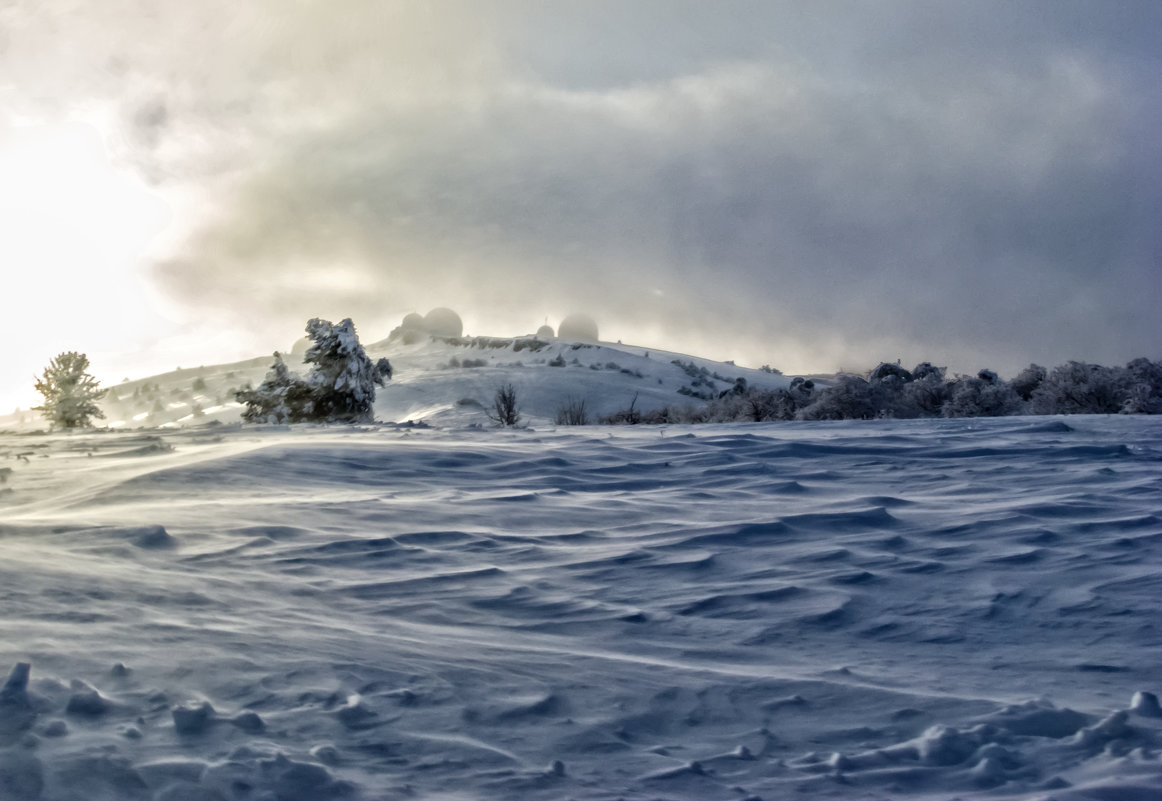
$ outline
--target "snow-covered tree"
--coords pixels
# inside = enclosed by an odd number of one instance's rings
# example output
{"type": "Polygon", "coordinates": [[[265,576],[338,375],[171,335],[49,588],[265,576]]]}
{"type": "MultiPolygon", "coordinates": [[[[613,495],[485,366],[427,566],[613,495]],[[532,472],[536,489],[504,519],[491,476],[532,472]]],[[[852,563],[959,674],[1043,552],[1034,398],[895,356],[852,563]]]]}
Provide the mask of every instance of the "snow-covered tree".
{"type": "Polygon", "coordinates": [[[941,410],[944,417],[985,417],[1006,416],[1020,413],[1022,406],[1020,398],[1010,384],[1000,379],[994,371],[982,370],[974,377],[962,376],[948,385],[948,398],[943,405],[941,410]]]}
{"type": "Polygon", "coordinates": [[[244,389],[235,393],[235,399],[247,406],[241,417],[247,422],[260,423],[291,423],[314,419],[314,400],[311,387],[307,382],[291,373],[280,353],[274,352],[275,361],[262,383],[256,389],[244,389]]]}
{"type": "Polygon", "coordinates": [[[74,352],[66,352],[60,354],[52,360],[40,378],[36,380],[35,387],[44,397],[44,405],[33,408],[43,413],[53,427],[74,428],[91,426],[91,418],[104,418],[104,414],[96,403],[105,395],[106,390],[100,389],[97,380],[88,373],[89,361],[85,354],[74,352]]]}
{"type": "Polygon", "coordinates": [[[1130,379],[1128,372],[1121,368],[1110,368],[1099,365],[1076,361],[1072,361],[1052,369],[1031,395],[1031,409],[1036,414],[1110,414],[1120,412],[1129,397],[1130,379]]]}
{"type": "Polygon", "coordinates": [[[235,398],[248,406],[242,418],[251,422],[302,422],[306,421],[358,423],[371,421],[376,386],[383,386],[393,371],[387,358],[373,364],[359,342],[353,323],[348,317],[336,325],[316,317],[308,322],[306,329],[310,343],[303,361],[313,366],[305,380],[291,373],[277,352],[275,362],[263,383],[256,389],[236,392],[235,398]]]}
{"type": "Polygon", "coordinates": [[[849,374],[841,374],[836,377],[835,383],[818,393],[812,403],[796,412],[796,420],[822,420],[867,419],[876,417],[880,407],[876,402],[877,398],[872,386],[862,377],[849,374]]]}
{"type": "Polygon", "coordinates": [[[313,365],[307,381],[311,386],[314,398],[314,414],[316,418],[341,422],[368,422],[372,420],[372,407],[376,392],[376,385],[383,386],[386,379],[391,378],[392,370],[387,358],[373,364],[366,354],[358,339],[353,323],[349,317],[336,324],[315,317],[307,323],[306,331],[312,342],[304,357],[304,362],[313,365]]]}
{"type": "Polygon", "coordinates": [[[1015,392],[1026,402],[1030,400],[1034,392],[1047,377],[1047,370],[1043,367],[1032,362],[1028,367],[1024,368],[1013,380],[1011,384],[1015,392]]]}
{"type": "Polygon", "coordinates": [[[1128,362],[1125,368],[1126,381],[1128,388],[1121,412],[1129,414],[1162,414],[1162,362],[1153,362],[1145,358],[1138,358],[1128,362]]]}

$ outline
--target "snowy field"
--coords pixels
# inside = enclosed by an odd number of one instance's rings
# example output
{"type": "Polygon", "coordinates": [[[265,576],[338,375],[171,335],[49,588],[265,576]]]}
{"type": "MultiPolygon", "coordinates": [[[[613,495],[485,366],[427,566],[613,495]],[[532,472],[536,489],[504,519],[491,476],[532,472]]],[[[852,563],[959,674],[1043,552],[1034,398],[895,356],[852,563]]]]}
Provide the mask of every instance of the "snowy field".
{"type": "Polygon", "coordinates": [[[0,435],[0,669],[14,671],[0,694],[0,799],[59,801],[317,801],[355,799],[1030,799],[1133,801],[1162,798],[1162,715],[1152,694],[1162,692],[1162,419],[1141,417],[1075,417],[536,430],[395,427],[249,428],[227,425],[157,431],[0,435]]]}

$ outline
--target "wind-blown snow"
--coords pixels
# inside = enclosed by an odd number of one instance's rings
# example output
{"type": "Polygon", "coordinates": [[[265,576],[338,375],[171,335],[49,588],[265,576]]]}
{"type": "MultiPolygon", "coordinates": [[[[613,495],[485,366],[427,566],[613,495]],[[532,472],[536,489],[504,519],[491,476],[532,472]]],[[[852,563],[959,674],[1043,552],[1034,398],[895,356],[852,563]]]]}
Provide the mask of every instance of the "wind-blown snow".
{"type": "Polygon", "coordinates": [[[1162,422],[1154,418],[1079,417],[520,431],[399,427],[192,428],[159,434],[0,435],[0,660],[14,672],[0,693],[0,798],[62,801],[109,799],[601,799],[890,798],[1155,799],[1162,796],[1162,669],[1162,422]]]}

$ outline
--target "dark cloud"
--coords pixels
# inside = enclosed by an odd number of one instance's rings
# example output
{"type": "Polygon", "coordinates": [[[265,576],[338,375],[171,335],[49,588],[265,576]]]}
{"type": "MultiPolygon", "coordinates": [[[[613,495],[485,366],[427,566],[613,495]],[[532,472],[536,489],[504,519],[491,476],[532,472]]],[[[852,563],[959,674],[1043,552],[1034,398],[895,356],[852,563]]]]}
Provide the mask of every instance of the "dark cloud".
{"type": "Polygon", "coordinates": [[[482,332],[528,330],[578,309],[594,314],[605,335],[805,370],[928,358],[965,370],[987,365],[1010,373],[1026,362],[1078,358],[1109,362],[1159,354],[1160,159],[1157,45],[1162,8],[1153,3],[977,3],[952,6],[915,1],[874,3],[665,2],[357,4],[341,15],[320,6],[277,14],[219,8],[151,22],[148,31],[195,31],[171,47],[125,40],[116,85],[132,87],[125,113],[136,135],[126,152],[160,181],[199,195],[189,232],[152,274],[172,297],[238,321],[239,327],[297,330],[307,315],[347,316],[384,333],[406,312],[449,304],[482,332]]]}

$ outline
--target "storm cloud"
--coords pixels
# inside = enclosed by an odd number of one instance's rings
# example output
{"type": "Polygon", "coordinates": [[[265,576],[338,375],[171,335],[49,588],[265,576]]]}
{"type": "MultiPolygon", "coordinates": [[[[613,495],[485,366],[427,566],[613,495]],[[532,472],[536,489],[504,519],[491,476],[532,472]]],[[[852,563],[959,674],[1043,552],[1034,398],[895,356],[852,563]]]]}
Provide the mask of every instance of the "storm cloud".
{"type": "Polygon", "coordinates": [[[463,315],[471,333],[519,333],[578,310],[595,316],[605,337],[804,372],[929,359],[963,371],[986,366],[1011,374],[1027,363],[1082,359],[1110,363],[1160,354],[1162,149],[1159,145],[1162,9],[1155,3],[882,3],[646,2],[629,3],[311,3],[101,4],[102,12],[11,12],[4,60],[44,90],[19,97],[32,109],[79,97],[104,105],[118,135],[116,152],[174,205],[170,247],[148,270],[154,285],[195,318],[202,314],[257,338],[282,330],[289,342],[309,316],[351,316],[373,337],[385,334],[405,312],[450,305],[463,315]]]}

